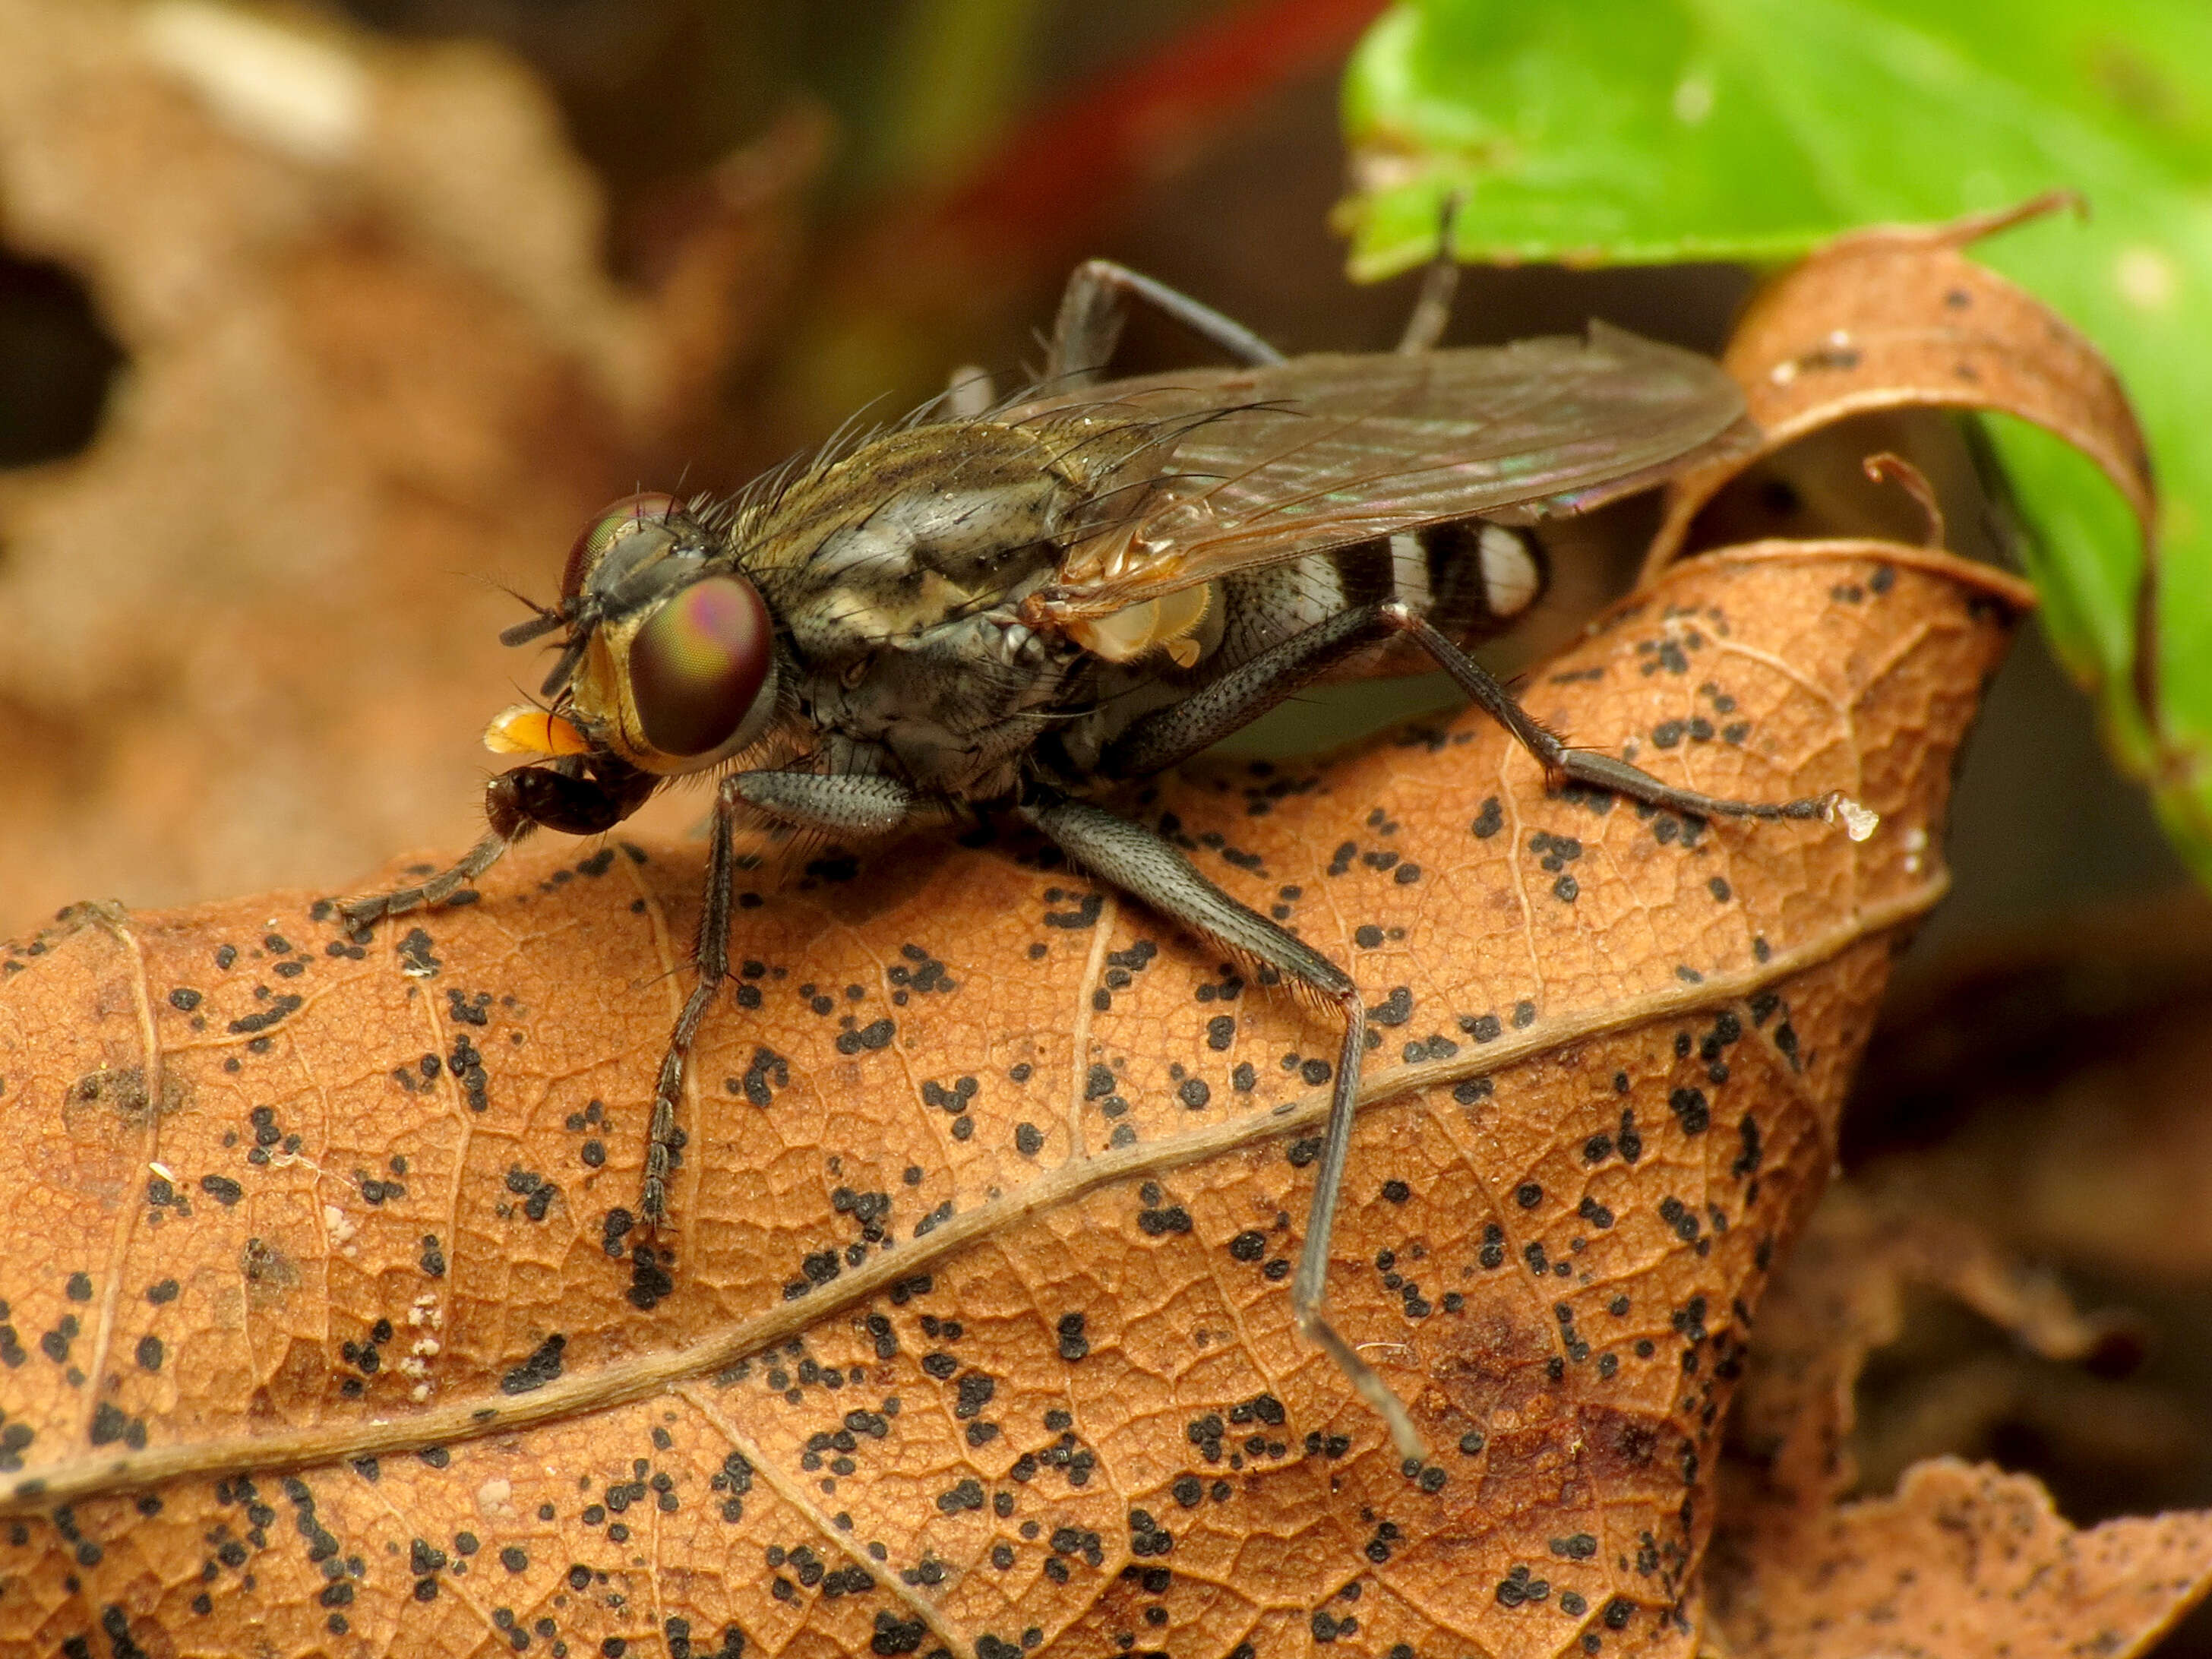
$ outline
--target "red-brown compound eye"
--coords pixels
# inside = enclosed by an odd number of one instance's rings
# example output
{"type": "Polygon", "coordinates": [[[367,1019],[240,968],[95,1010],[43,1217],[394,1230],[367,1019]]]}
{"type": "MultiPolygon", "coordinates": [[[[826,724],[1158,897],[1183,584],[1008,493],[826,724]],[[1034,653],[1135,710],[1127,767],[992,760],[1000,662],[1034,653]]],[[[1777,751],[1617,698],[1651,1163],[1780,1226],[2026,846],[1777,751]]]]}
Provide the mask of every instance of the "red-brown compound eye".
{"type": "Polygon", "coordinates": [[[645,736],[660,753],[678,757],[708,754],[727,743],[745,720],[769,676],[773,659],[773,627],[765,605],[750,581],[717,574],[694,582],[668,599],[640,628],[629,647],[631,693],[645,736]]]}
{"type": "Polygon", "coordinates": [[[633,494],[613,503],[593,520],[576,538],[570,550],[563,572],[562,592],[564,598],[574,598],[580,594],[591,569],[617,538],[633,526],[658,523],[679,509],[678,499],[664,492],[648,491],[633,494]]]}

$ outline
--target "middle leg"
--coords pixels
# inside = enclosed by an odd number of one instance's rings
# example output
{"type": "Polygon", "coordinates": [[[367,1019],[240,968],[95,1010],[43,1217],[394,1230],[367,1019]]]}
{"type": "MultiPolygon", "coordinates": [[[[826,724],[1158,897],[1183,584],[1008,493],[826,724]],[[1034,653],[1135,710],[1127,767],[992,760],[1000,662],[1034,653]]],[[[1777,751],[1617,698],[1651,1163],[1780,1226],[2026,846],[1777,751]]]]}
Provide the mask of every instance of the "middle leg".
{"type": "Polygon", "coordinates": [[[1152,832],[1093,805],[1055,795],[1039,795],[1019,810],[1078,864],[1156,909],[1244,957],[1271,966],[1319,1001],[1335,1009],[1344,1022],[1343,1036],[1333,1079],[1329,1112],[1300,1263],[1292,1283],[1292,1308],[1300,1332],[1333,1358],[1364,1400],[1384,1419],[1401,1458],[1422,1458],[1425,1449],[1401,1401],[1327,1320],[1324,1306],[1330,1238],[1356,1106],[1365,1042],[1365,1014],[1357,985],[1342,968],[1279,926],[1236,901],[1201,875],[1176,848],[1152,832]]]}

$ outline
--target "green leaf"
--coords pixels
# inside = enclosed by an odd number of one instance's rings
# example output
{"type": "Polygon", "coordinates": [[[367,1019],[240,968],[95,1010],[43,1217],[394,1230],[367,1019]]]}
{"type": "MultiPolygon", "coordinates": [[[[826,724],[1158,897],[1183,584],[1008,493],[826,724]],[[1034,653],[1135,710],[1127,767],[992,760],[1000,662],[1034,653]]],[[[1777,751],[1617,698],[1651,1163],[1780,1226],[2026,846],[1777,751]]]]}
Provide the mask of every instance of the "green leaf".
{"type": "Polygon", "coordinates": [[[2142,551],[2125,508],[2082,458],[2037,430],[1997,422],[1994,438],[2041,541],[2030,557],[2054,649],[2069,672],[2096,691],[2115,754],[2156,788],[2161,816],[2203,877],[2212,883],[2212,424],[2202,411],[2212,372],[2212,9],[2199,0],[1415,0],[1389,10],[1363,42],[1347,76],[1345,112],[1359,191],[1347,205],[1356,276],[1383,276],[1428,257],[1446,198],[1462,197],[1455,241],[1464,258],[1579,263],[1727,259],[1772,263],[1869,222],[1940,222],[2014,204],[2053,186],[2077,191],[2091,206],[2088,222],[2056,217],[2003,234],[1975,252],[2080,325],[2113,359],[2138,406],[2158,464],[2164,501],[2150,675],[2136,673],[2142,551]]]}

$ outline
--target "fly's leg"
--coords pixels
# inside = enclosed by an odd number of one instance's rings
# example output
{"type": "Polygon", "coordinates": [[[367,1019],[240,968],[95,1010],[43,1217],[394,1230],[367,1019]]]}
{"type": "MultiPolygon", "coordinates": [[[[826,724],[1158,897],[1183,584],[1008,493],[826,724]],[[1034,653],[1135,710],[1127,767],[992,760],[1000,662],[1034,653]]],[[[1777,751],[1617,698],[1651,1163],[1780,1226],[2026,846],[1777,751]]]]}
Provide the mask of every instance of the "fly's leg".
{"type": "MultiPolygon", "coordinates": [[[[1692,816],[1785,819],[1835,818],[1844,799],[1838,792],[1775,804],[1719,798],[1669,785],[1626,761],[1595,750],[1573,748],[1527,713],[1503,684],[1415,611],[1398,601],[1379,605],[1379,619],[1388,630],[1410,637],[1487,714],[1495,720],[1543,767],[1548,786],[1556,788],[1572,783],[1596,787],[1662,809],[1692,816]]],[[[1855,827],[1853,839],[1864,838],[1855,827]]]]}
{"type": "Polygon", "coordinates": [[[949,376],[946,391],[939,397],[938,418],[954,420],[976,420],[987,415],[997,399],[992,374],[987,369],[969,363],[956,368],[949,376]]]}
{"type": "Polygon", "coordinates": [[[416,884],[380,894],[340,901],[337,908],[349,930],[366,929],[384,918],[445,902],[457,891],[470,885],[498,862],[514,844],[527,836],[538,826],[528,819],[504,825],[488,811],[490,827],[459,860],[416,884]]]}
{"type": "Polygon", "coordinates": [[[1236,732],[1357,653],[1395,635],[1407,635],[1540,763],[1552,787],[1578,782],[1671,811],[1696,816],[1805,819],[1835,816],[1838,794],[1771,804],[1719,798],[1668,784],[1626,762],[1597,751],[1571,747],[1525,711],[1505,687],[1411,606],[1395,600],[1349,609],[1260,653],[1192,696],[1133,723],[1105,750],[1098,769],[1110,777],[1141,777],[1172,766],[1236,732]]]}
{"type": "Polygon", "coordinates": [[[913,815],[916,802],[907,787],[890,778],[867,775],[836,775],[768,770],[736,775],[726,785],[750,807],[785,827],[823,835],[877,837],[896,831],[913,815]]]}
{"type": "Polygon", "coordinates": [[[495,865],[512,847],[541,827],[578,836],[604,833],[634,812],[659,781],[626,768],[588,774],[582,758],[566,757],[551,764],[520,767],[490,778],[485,790],[486,833],[459,861],[416,885],[341,902],[338,908],[349,929],[362,929],[387,916],[444,902],[495,865]]]}
{"type": "Polygon", "coordinates": [[[741,802],[734,776],[720,787],[713,820],[701,923],[693,949],[694,983],[673,1028],[657,1076],[641,1192],[641,1217],[648,1227],[659,1227],[667,1218],[667,1181],[678,1143],[677,1107],[696,1032],[727,970],[729,924],[732,899],[733,809],[741,802]]]}
{"type": "Polygon", "coordinates": [[[1460,198],[1455,193],[1446,200],[1442,216],[1437,251],[1425,270],[1420,291],[1395,349],[1401,355],[1417,355],[1436,348],[1449,323],[1462,272],[1453,251],[1452,234],[1460,205],[1460,198]]]}
{"type": "Polygon", "coordinates": [[[1376,605],[1349,608],[1256,654],[1185,698],[1135,720],[1104,748],[1097,769],[1103,776],[1119,779],[1146,776],[1179,763],[1257,720],[1350,657],[1386,636],[1376,605]]]}
{"type": "Polygon", "coordinates": [[[1198,872],[1176,848],[1152,832],[1091,805],[1042,793],[1024,802],[1020,811],[1079,865],[1165,915],[1238,954],[1268,965],[1340,1014],[1345,1030],[1333,1083],[1328,1121],[1308,1223],[1305,1246],[1292,1287],[1293,1312],[1301,1333],[1333,1358],[1363,1399],[1384,1419],[1401,1457],[1422,1458],[1425,1449],[1406,1408],[1383,1381],[1327,1321],[1323,1305],[1328,1262],[1328,1250],[1356,1104],[1365,1036],[1364,1011],[1356,983],[1343,969],[1279,927],[1236,901],[1198,872]]]}
{"type": "MultiPolygon", "coordinates": [[[[1830,815],[1835,796],[1775,804],[1729,800],[1677,788],[1612,757],[1571,748],[1524,711],[1507,690],[1409,606],[1394,601],[1350,609],[1268,649],[1188,698],[1134,721],[1102,755],[1098,770],[1108,776],[1140,777],[1177,763],[1247,725],[1343,661],[1395,634],[1410,635],[1543,765],[1549,782],[1590,784],[1667,809],[1701,816],[1808,818],[1830,815]]],[[[1293,1305],[1301,1329],[1334,1357],[1361,1395],[1386,1419],[1402,1456],[1425,1455],[1403,1407],[1322,1316],[1331,1231],[1355,1109],[1358,1067],[1364,1048],[1364,1012],[1355,986],[1341,969],[1206,883],[1167,842],[1093,808],[1056,802],[1027,815],[1079,863],[1191,927],[1274,966],[1343,1010],[1346,1029],[1300,1262],[1293,1283],[1293,1305]]]]}
{"type": "Polygon", "coordinates": [[[1283,355],[1248,328],[1180,291],[1112,261],[1094,258],[1079,265],[1070,276],[1054,324],[1042,380],[1055,388],[1078,386],[1096,381],[1112,356],[1123,325],[1127,304],[1133,299],[1142,301],[1243,362],[1259,367],[1283,362],[1283,355]]]}
{"type": "Polygon", "coordinates": [[[678,1106],[696,1034],[727,971],[729,928],[733,895],[735,821],[741,815],[764,817],[789,827],[826,835],[877,836],[896,829],[908,817],[914,800],[904,787],[889,779],[764,771],[733,775],[720,785],[713,821],[700,927],[693,952],[696,981],[676,1023],[657,1076],[641,1194],[641,1218],[656,1228],[668,1218],[668,1178],[678,1148],[678,1106]]]}

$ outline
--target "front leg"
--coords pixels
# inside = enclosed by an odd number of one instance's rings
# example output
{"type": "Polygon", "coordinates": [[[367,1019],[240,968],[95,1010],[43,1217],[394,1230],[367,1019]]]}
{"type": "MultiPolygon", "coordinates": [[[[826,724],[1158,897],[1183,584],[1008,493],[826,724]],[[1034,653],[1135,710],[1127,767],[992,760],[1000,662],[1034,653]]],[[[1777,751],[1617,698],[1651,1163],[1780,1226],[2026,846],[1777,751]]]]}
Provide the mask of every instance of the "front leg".
{"type": "Polygon", "coordinates": [[[578,836],[605,833],[635,811],[661,781],[617,762],[568,757],[548,764],[520,767],[495,776],[487,781],[484,802],[487,832],[459,861],[419,884],[385,893],[342,902],[337,908],[349,929],[365,929],[383,918],[444,902],[488,871],[514,845],[541,827],[578,836]]]}
{"type": "Polygon", "coordinates": [[[1342,968],[1279,926],[1235,900],[1201,875],[1176,848],[1157,835],[1091,805],[1042,793],[1021,805],[1022,815],[1044,832],[1078,865],[1235,953],[1273,967],[1311,995],[1337,1010],[1345,1029],[1333,1082],[1329,1115],[1299,1265],[1292,1285],[1293,1312],[1301,1333],[1331,1356],[1363,1399],[1384,1419],[1401,1457],[1422,1458],[1425,1449],[1406,1408],[1380,1376],[1327,1321],[1324,1310],[1329,1243],[1356,1106],[1365,1038],[1365,1014],[1356,983],[1342,968]]]}
{"type": "Polygon", "coordinates": [[[866,776],[836,776],[770,770],[736,774],[726,779],[717,791],[699,931],[694,949],[695,984],[676,1023],[657,1078],[641,1195],[641,1218],[651,1227],[665,1223],[668,1212],[667,1182],[680,1142],[677,1110],[697,1030],[727,972],[729,926],[733,897],[735,820],[742,814],[823,835],[880,836],[896,830],[912,815],[912,793],[894,780],[866,776]]]}

